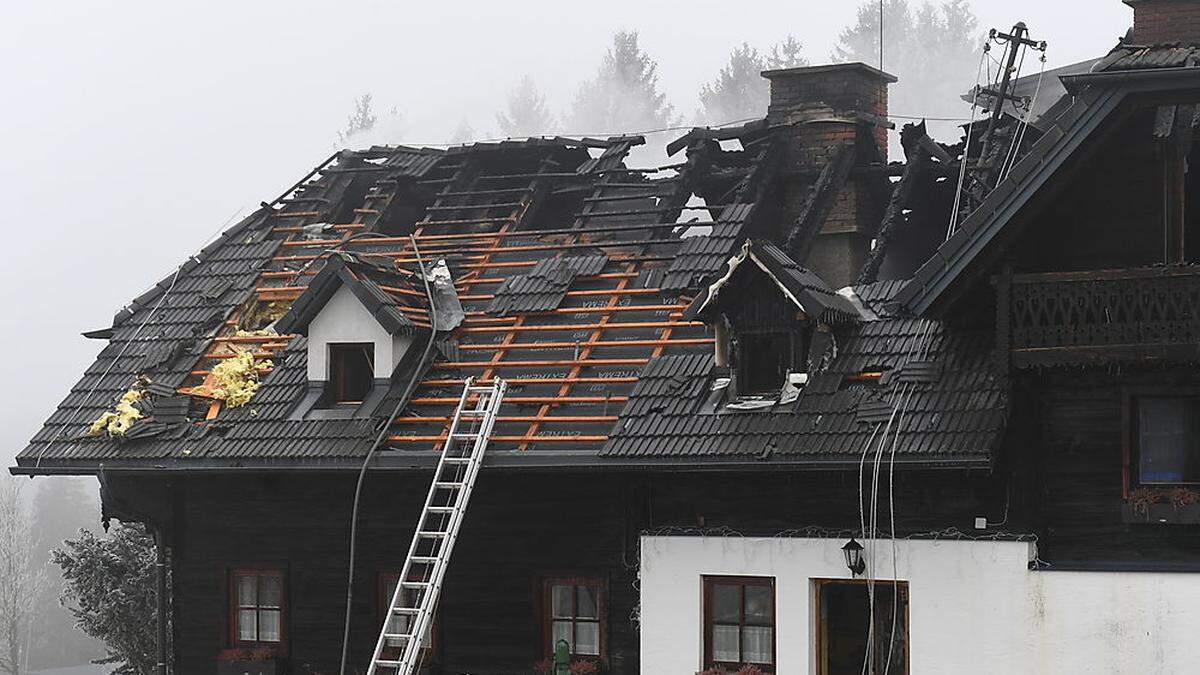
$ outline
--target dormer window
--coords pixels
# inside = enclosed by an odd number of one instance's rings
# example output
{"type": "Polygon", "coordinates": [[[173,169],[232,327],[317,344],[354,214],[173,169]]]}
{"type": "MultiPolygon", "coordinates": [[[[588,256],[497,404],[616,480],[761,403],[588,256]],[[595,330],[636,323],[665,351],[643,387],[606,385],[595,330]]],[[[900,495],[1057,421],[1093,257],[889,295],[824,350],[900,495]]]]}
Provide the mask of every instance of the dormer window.
{"type": "Polygon", "coordinates": [[[398,368],[418,368],[422,350],[413,344],[427,344],[434,333],[449,334],[464,317],[448,267],[441,260],[424,274],[436,302],[430,303],[426,295],[426,282],[421,273],[396,266],[392,260],[341,252],[332,255],[283,317],[275,323],[280,334],[297,333],[305,335],[307,384],[304,397],[294,405],[288,417],[293,420],[366,418],[372,416],[387,395],[398,368]]]}
{"type": "Polygon", "coordinates": [[[807,379],[810,355],[817,360],[832,347],[833,334],[830,328],[835,323],[858,320],[862,315],[851,301],[834,291],[816,274],[799,266],[773,243],[748,240],[727,263],[727,271],[708,285],[694,300],[684,314],[685,318],[702,320],[714,329],[714,364],[719,368],[730,367],[731,385],[728,390],[731,398],[760,407],[764,403],[794,401],[807,379]]]}
{"type": "Polygon", "coordinates": [[[795,331],[744,331],[736,337],[736,366],[737,389],[739,394],[767,394],[780,392],[789,373],[804,372],[806,368],[806,333],[802,329],[795,331]]]}
{"type": "Polygon", "coordinates": [[[375,355],[373,343],[337,343],[328,345],[329,355],[329,394],[330,402],[336,404],[359,404],[365,399],[373,384],[375,355]]]}

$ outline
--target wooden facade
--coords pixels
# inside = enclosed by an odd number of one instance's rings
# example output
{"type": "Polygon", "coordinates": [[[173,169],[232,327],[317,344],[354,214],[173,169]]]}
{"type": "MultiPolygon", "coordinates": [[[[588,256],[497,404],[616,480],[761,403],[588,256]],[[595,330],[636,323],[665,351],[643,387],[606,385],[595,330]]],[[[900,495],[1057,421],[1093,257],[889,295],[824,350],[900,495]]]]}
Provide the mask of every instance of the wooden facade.
{"type": "MultiPolygon", "coordinates": [[[[639,536],[644,532],[739,536],[825,532],[835,550],[858,528],[857,474],[762,471],[739,473],[520,473],[483,470],[451,564],[438,611],[432,673],[525,674],[550,651],[543,629],[541,586],[544,579],[571,577],[600,580],[604,586],[603,655],[608,674],[638,674],[637,573],[639,536]]],[[[108,476],[110,495],[149,511],[170,527],[174,662],[177,675],[211,675],[219,653],[237,645],[231,632],[230,573],[244,569],[279,570],[285,579],[286,673],[325,674],[337,672],[345,600],[349,521],[354,482],[353,474],[246,474],[176,477],[167,484],[159,476],[108,476]]],[[[378,630],[378,583],[401,566],[428,476],[378,472],[369,476],[360,521],[351,644],[351,664],[362,670],[378,630]]],[[[998,516],[1003,504],[1000,490],[986,473],[945,470],[897,475],[898,531],[904,535],[938,532],[953,524],[966,530],[976,515],[998,516]]]]}

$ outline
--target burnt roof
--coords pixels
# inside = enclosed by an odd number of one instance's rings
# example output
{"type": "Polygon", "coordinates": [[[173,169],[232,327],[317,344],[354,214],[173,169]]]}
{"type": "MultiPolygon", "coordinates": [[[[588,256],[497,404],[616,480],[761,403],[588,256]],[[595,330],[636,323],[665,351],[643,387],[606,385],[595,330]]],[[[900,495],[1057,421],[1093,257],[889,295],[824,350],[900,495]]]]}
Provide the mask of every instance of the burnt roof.
{"type": "Polygon", "coordinates": [[[685,318],[698,318],[710,321],[714,318],[716,308],[726,302],[745,302],[745,298],[725,298],[720,294],[726,283],[736,275],[745,274],[751,268],[769,276],[784,295],[800,309],[816,319],[831,322],[860,318],[858,310],[848,299],[834,291],[820,276],[796,263],[782,249],[770,242],[758,240],[746,240],[739,254],[727,261],[728,271],[708,287],[701,290],[684,314],[685,318]]]}
{"type": "Polygon", "coordinates": [[[398,270],[383,261],[373,263],[351,253],[338,251],[329,256],[302,294],[293,301],[289,310],[274,326],[277,331],[284,334],[294,333],[307,335],[307,327],[338,289],[344,286],[349,289],[385,330],[394,335],[411,335],[417,327],[429,329],[432,322],[428,316],[428,308],[420,282],[414,280],[415,275],[398,270]],[[391,293],[383,288],[392,288],[391,293]]]}
{"type": "MultiPolygon", "coordinates": [[[[280,200],[257,210],[116,316],[110,342],[17,459],[23,472],[92,471],[102,464],[169,468],[303,465],[349,467],[366,452],[383,418],[307,420],[295,410],[306,393],[306,339],[298,334],[334,287],[348,283],[389,330],[419,330],[430,325],[416,261],[445,264],[462,309],[462,324],[440,336],[432,363],[419,363],[419,349],[407,350],[377,411],[390,411],[414,373],[420,382],[389,430],[379,462],[405,466],[427,462],[442,439],[465,377],[510,382],[489,449],[489,461],[527,465],[640,463],[661,433],[645,397],[662,387],[659,372],[700,398],[680,398],[671,405],[694,408],[706,401],[713,338],[704,325],[685,318],[683,311],[749,237],[767,226],[755,221],[765,200],[777,200],[774,135],[760,125],[749,126],[740,151],[719,151],[710,135],[694,132],[686,163],[666,169],[628,169],[623,158],[640,137],[601,140],[535,139],[434,150],[400,147],[338,152],[280,200]],[[232,409],[196,396],[186,416],[173,401],[163,423],[141,429],[137,438],[88,437],[85,429],[141,377],[166,391],[192,392],[218,364],[246,349],[255,357],[263,384],[248,404],[232,409]],[[691,195],[708,193],[712,223],[677,223],[691,195]],[[283,336],[261,329],[275,321],[283,336]]],[[[853,451],[844,407],[891,391],[847,395],[831,384],[868,366],[895,362],[909,345],[915,324],[891,318],[838,334],[839,354],[791,410],[696,416],[710,429],[695,453],[659,452],[665,460],[715,454],[744,459],[746,449],[762,452],[745,429],[776,430],[787,446],[774,457],[793,463],[853,451]]],[[[979,461],[993,431],[1004,398],[987,387],[956,373],[938,381],[946,390],[916,410],[900,460],[979,461]]],[[[781,278],[831,308],[854,308],[771,246],[761,249],[781,278]]],[[[945,333],[930,353],[946,363],[982,364],[988,351],[977,339],[945,333]]]]}
{"type": "Polygon", "coordinates": [[[1007,394],[1003,380],[992,373],[988,363],[991,332],[950,331],[937,322],[909,318],[890,318],[851,326],[837,336],[837,356],[825,370],[811,375],[797,401],[748,412],[725,406],[724,389],[718,387],[722,374],[706,355],[675,355],[656,358],[645,368],[601,456],[630,459],[668,456],[715,462],[737,458],[855,466],[892,413],[897,410],[891,433],[895,434],[897,462],[988,466],[997,436],[1004,426],[1007,394]],[[904,374],[920,364],[932,377],[909,378],[904,374]],[[882,418],[863,413],[884,410],[882,418]]]}

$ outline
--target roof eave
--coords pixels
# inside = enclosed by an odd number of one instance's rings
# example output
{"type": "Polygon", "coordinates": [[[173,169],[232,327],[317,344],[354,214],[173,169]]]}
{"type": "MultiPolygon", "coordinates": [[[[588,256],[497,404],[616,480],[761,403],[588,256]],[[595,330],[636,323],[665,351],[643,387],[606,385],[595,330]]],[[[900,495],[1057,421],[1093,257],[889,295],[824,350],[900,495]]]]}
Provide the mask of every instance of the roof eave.
{"type": "MultiPolygon", "coordinates": [[[[858,470],[859,457],[803,455],[781,456],[761,459],[754,455],[738,455],[730,457],[604,457],[588,451],[571,452],[525,453],[520,455],[491,453],[484,460],[489,468],[508,470],[584,469],[598,471],[642,470],[660,469],[673,472],[748,471],[790,469],[800,471],[825,471],[858,470]]],[[[13,476],[98,475],[102,472],[158,474],[163,473],[240,473],[257,471],[336,472],[358,471],[361,466],[362,457],[307,458],[239,458],[235,460],[212,458],[117,460],[69,463],[52,460],[43,461],[40,466],[19,463],[8,470],[13,476]]],[[[993,453],[966,455],[939,455],[927,457],[896,457],[895,464],[899,467],[924,470],[968,469],[987,470],[993,467],[993,453]]],[[[378,471],[429,471],[436,465],[438,455],[433,451],[425,453],[381,453],[373,460],[372,469],[378,471]]]]}
{"type": "Polygon", "coordinates": [[[1076,95],[1087,86],[1106,87],[1117,85],[1131,86],[1131,90],[1173,88],[1182,83],[1200,87],[1200,67],[1179,66],[1175,67],[1093,72],[1060,76],[1060,80],[1069,94],[1076,95]]]}
{"type": "MultiPolygon", "coordinates": [[[[993,205],[985,221],[966,232],[962,229],[948,240],[914,275],[913,279],[897,297],[914,315],[923,316],[929,314],[940,302],[947,291],[983,251],[1005,225],[1017,214],[1027,201],[1051,179],[1080,146],[1113,111],[1129,92],[1122,89],[1103,92],[1094,104],[1088,107],[1069,129],[1052,142],[1056,145],[1041,157],[1036,168],[1023,177],[1023,184],[1016,188],[1010,188],[1000,203],[993,205]],[[945,250],[960,235],[963,240],[955,243],[952,251],[945,250]]],[[[988,206],[986,199],[980,211],[988,206]]],[[[997,187],[993,194],[1003,188],[997,187]]]]}

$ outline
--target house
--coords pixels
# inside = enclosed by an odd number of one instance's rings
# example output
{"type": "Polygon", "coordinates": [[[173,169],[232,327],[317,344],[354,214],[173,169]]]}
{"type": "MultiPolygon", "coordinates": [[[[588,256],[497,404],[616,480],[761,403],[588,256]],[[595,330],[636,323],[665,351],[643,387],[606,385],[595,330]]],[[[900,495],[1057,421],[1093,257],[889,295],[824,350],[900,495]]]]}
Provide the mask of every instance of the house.
{"type": "Polygon", "coordinates": [[[610,673],[686,673],[751,666],[772,673],[1188,672],[1198,653],[1189,630],[1200,617],[1200,521],[1197,339],[1200,335],[1200,185],[1189,168],[1200,99],[1200,0],[1133,0],[1133,32],[1086,72],[1062,75],[1063,96],[1029,125],[1007,110],[969,126],[959,144],[936,143],[915,123],[902,130],[904,162],[887,162],[887,74],[860,63],[770,71],[771,103],[763,120],[733,128],[693,130],[670,145],[669,167],[627,168],[623,158],[641,137],[528,139],[439,150],[390,146],[340,152],[201,251],[90,336],[109,343],[17,460],[16,474],[97,476],[107,517],[151,523],[170,571],[172,672],[206,674],[253,651],[276,673],[338,673],[348,620],[348,673],[365,671],[465,378],[508,385],[428,634],[421,668],[430,673],[533,673],[564,639],[581,673],[590,662],[610,673]]]}

